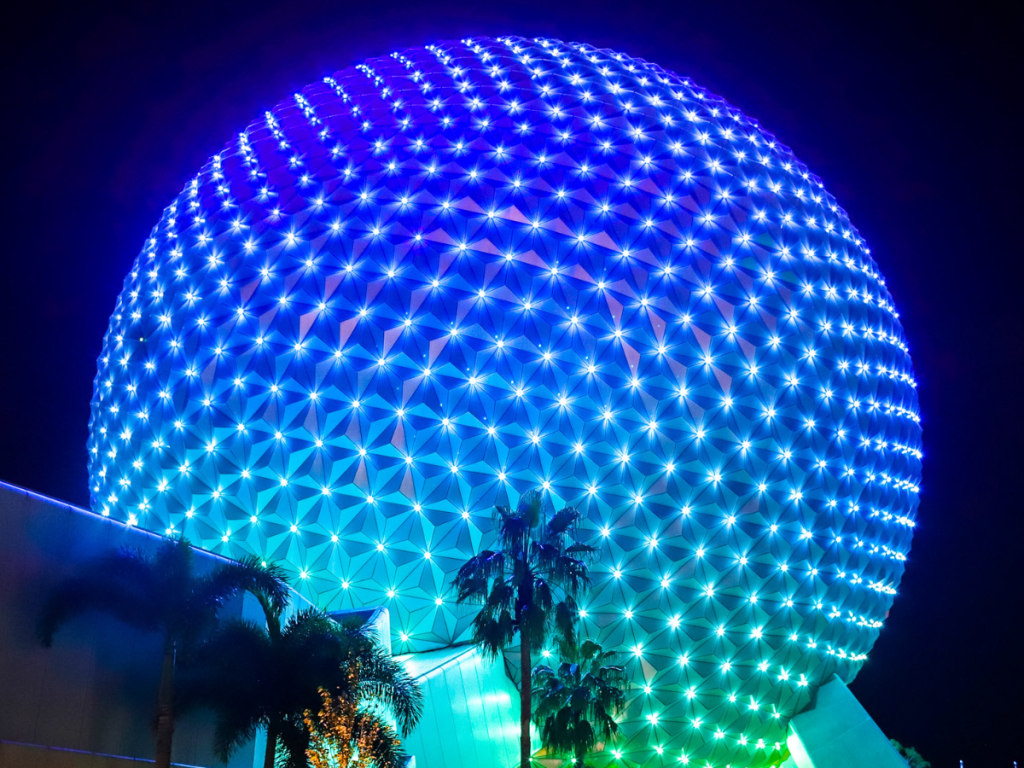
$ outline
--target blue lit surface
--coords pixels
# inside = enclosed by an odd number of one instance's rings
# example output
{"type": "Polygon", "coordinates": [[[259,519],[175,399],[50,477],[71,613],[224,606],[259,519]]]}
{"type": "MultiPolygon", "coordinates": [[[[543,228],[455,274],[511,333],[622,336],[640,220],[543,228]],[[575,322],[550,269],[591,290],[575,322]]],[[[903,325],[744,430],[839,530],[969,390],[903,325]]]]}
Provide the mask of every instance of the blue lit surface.
{"type": "Polygon", "coordinates": [[[457,566],[492,539],[489,511],[537,485],[586,513],[585,539],[603,547],[583,625],[604,647],[626,652],[633,685],[621,735],[602,758],[620,765],[762,765],[778,762],[787,720],[834,671],[850,680],[878,635],[902,574],[914,524],[920,472],[920,429],[911,363],[892,301],[864,243],[820,181],[756,123],[684,78],[621,54],[557,41],[505,38],[443,43],[369,61],[310,86],[257,120],[210,161],[163,214],[126,281],[106,337],[92,400],[90,475],[94,509],[152,530],[182,531],[196,543],[231,557],[251,553],[286,563],[304,593],[325,608],[387,605],[397,651],[424,650],[466,639],[469,617],[447,590],[457,566]]]}

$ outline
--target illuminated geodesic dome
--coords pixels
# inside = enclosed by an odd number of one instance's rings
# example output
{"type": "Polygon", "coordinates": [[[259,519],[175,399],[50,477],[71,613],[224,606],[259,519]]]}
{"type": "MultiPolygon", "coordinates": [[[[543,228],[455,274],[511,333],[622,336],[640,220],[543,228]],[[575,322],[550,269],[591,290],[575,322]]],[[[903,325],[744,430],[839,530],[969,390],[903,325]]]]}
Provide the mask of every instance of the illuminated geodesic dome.
{"type": "Polygon", "coordinates": [[[489,512],[537,486],[585,513],[584,539],[602,547],[583,621],[585,634],[622,653],[633,684],[621,734],[603,758],[620,765],[763,765],[778,761],[788,719],[832,673],[852,679],[878,635],[902,573],[913,530],[920,472],[920,429],[911,363],[892,301],[865,244],[819,180],[755,122],[683,77],[618,53],[559,41],[504,38],[446,42],[370,60],[311,85],[262,116],[216,154],[165,211],[129,274],[106,335],[92,402],[90,477],[94,509],[155,531],[182,532],[197,544],[230,557],[253,554],[287,565],[301,590],[325,609],[386,605],[397,651],[418,651],[467,640],[471,611],[453,604],[449,581],[463,561],[493,539],[489,512]]]}

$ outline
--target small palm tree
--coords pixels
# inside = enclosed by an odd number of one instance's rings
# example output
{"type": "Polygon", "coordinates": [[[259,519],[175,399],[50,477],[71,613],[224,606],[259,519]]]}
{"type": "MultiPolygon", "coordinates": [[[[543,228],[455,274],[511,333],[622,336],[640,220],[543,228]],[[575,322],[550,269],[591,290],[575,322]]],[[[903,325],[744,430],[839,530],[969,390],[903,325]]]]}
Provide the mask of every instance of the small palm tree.
{"type": "Polygon", "coordinates": [[[85,563],[77,574],[59,584],[44,603],[37,627],[40,640],[49,648],[59,627],[76,615],[92,611],[105,612],[140,630],[159,633],[163,636],[161,673],[157,699],[155,765],[159,768],[170,767],[175,717],[175,673],[183,659],[216,624],[218,613],[228,600],[244,591],[257,592],[272,604],[283,606],[287,598],[287,586],[276,567],[264,567],[254,558],[220,564],[204,576],[194,573],[194,551],[183,537],[164,541],[151,556],[131,547],[113,551],[85,563]]]}
{"type": "Polygon", "coordinates": [[[473,621],[473,640],[494,659],[510,645],[516,633],[520,635],[521,689],[521,715],[520,753],[521,768],[529,768],[532,754],[530,739],[532,652],[554,632],[566,640],[574,635],[578,614],[577,602],[589,585],[588,566],[597,550],[591,546],[572,542],[581,513],[572,507],[548,515],[540,490],[523,494],[515,511],[505,507],[495,507],[494,519],[498,532],[498,549],[481,551],[461,567],[454,580],[458,603],[477,603],[483,606],[473,621]]]}
{"type": "Polygon", "coordinates": [[[534,721],[540,729],[543,745],[552,752],[573,755],[575,768],[585,768],[585,757],[599,742],[612,738],[619,731],[615,718],[625,704],[625,675],[622,667],[610,663],[615,654],[588,640],[578,648],[568,645],[562,646],[563,662],[555,669],[540,664],[534,671],[533,697],[536,704],[534,721]]]}
{"type": "Polygon", "coordinates": [[[299,611],[282,624],[280,607],[257,594],[265,611],[265,623],[236,620],[228,621],[200,649],[183,687],[187,703],[207,705],[217,713],[215,749],[225,762],[235,749],[253,738],[261,727],[267,731],[264,767],[305,768],[310,734],[303,721],[307,712],[318,712],[322,709],[321,688],[330,695],[349,697],[369,713],[393,716],[403,736],[417,724],[423,705],[421,690],[402,665],[389,654],[362,625],[342,625],[315,608],[299,611]]]}

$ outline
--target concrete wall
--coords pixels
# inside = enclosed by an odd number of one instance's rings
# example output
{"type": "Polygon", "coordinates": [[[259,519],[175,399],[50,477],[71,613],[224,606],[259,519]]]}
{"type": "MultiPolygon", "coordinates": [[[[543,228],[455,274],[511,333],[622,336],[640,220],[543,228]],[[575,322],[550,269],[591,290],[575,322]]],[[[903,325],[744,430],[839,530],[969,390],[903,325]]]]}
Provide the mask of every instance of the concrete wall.
{"type": "MultiPolygon", "coordinates": [[[[53,584],[73,572],[79,563],[107,549],[127,545],[153,550],[160,538],[135,528],[130,528],[69,505],[0,483],[0,766],[26,768],[117,768],[152,761],[154,750],[152,723],[160,666],[159,636],[140,633],[102,615],[89,615],[73,621],[59,631],[51,650],[40,647],[34,633],[39,603],[53,584]]],[[[175,732],[173,761],[183,766],[221,766],[212,753],[212,718],[208,712],[182,717],[175,732]]],[[[227,615],[261,616],[256,600],[249,597],[230,606],[227,615]]],[[[254,744],[242,748],[229,764],[233,768],[252,767],[254,744]]],[[[215,556],[197,551],[197,566],[207,569],[216,561],[215,556]]]]}

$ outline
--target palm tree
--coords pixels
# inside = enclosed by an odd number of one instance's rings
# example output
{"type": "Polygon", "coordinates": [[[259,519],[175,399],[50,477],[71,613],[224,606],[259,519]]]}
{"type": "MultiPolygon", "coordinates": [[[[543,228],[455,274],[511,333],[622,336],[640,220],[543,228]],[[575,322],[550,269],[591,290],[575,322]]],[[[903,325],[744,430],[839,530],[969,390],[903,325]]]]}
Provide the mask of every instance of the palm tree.
{"type": "Polygon", "coordinates": [[[505,507],[496,507],[493,516],[498,532],[498,549],[482,551],[463,565],[454,579],[458,603],[477,603],[483,605],[473,621],[473,640],[492,658],[499,656],[518,632],[520,637],[521,687],[521,719],[520,750],[521,768],[529,768],[531,761],[530,733],[532,653],[534,648],[543,644],[553,631],[567,640],[573,636],[578,615],[577,601],[589,585],[588,566],[597,550],[592,546],[571,542],[581,515],[576,509],[567,507],[549,516],[541,491],[535,490],[523,494],[515,511],[505,507]]]}
{"type": "Polygon", "coordinates": [[[625,675],[622,667],[609,663],[615,655],[612,651],[605,651],[595,642],[587,640],[578,649],[568,645],[562,647],[564,660],[556,669],[541,665],[534,670],[533,698],[537,704],[533,719],[540,729],[542,741],[546,748],[557,753],[570,754],[575,758],[575,768],[585,768],[585,756],[600,741],[612,738],[619,731],[615,718],[625,703],[625,675]]]}
{"type": "Polygon", "coordinates": [[[257,592],[274,605],[284,606],[288,590],[279,570],[272,566],[264,567],[254,558],[220,564],[204,576],[194,573],[194,552],[187,540],[181,537],[164,541],[151,556],[133,547],[111,551],[84,564],[77,574],[58,584],[43,605],[37,628],[43,646],[50,647],[58,628],[78,614],[94,611],[105,612],[138,629],[162,634],[162,663],[157,701],[155,763],[158,768],[169,768],[175,722],[175,673],[182,660],[215,625],[219,611],[229,599],[244,591],[257,592]]]}
{"type": "Polygon", "coordinates": [[[393,716],[403,736],[416,725],[422,710],[422,693],[412,676],[375,639],[363,624],[338,624],[319,609],[300,610],[282,624],[282,608],[257,594],[265,613],[265,623],[237,620],[228,621],[197,651],[197,662],[191,669],[183,687],[188,705],[207,705],[217,712],[215,750],[225,761],[236,748],[255,737],[261,727],[267,731],[264,768],[273,768],[276,763],[291,768],[305,768],[310,734],[304,723],[305,713],[321,711],[321,688],[332,695],[348,696],[373,715],[393,716]]]}

